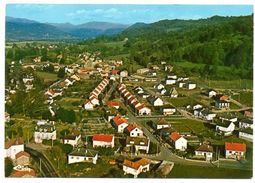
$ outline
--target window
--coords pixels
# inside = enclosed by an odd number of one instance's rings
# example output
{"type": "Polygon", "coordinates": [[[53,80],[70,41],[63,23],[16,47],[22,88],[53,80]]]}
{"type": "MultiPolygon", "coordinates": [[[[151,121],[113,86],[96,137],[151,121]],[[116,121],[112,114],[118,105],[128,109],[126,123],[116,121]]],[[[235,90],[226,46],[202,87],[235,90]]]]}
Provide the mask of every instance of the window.
{"type": "Polygon", "coordinates": [[[134,133],[131,133],[131,135],[134,135],[134,133]]]}

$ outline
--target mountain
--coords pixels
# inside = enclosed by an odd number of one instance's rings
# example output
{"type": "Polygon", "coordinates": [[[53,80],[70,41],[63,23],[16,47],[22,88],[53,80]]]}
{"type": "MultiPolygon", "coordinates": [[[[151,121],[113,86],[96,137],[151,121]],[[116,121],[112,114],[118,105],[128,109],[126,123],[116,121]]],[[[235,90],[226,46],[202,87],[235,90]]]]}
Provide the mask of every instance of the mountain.
{"type": "Polygon", "coordinates": [[[52,39],[50,40],[57,39],[71,39],[76,38],[70,34],[63,31],[62,31],[54,26],[42,23],[37,22],[32,20],[16,18],[8,17],[6,17],[6,40],[45,40],[52,39]]]}
{"type": "Polygon", "coordinates": [[[89,39],[104,35],[113,35],[117,34],[121,32],[129,26],[127,25],[114,23],[104,22],[90,22],[82,24],[75,25],[68,23],[42,23],[32,20],[21,18],[15,18],[6,16],[6,40],[38,40],[57,39],[55,40],[62,39],[89,39]]]}

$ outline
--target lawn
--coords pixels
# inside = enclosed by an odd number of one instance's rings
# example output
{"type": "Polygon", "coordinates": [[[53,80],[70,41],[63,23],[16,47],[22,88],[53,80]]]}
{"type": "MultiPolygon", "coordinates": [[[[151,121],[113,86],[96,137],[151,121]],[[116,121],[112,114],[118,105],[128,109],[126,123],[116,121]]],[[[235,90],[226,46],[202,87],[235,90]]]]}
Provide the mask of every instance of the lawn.
{"type": "Polygon", "coordinates": [[[59,105],[64,108],[68,110],[78,110],[81,108],[77,107],[82,104],[81,100],[80,98],[66,97],[65,98],[61,98],[58,102],[59,105]]]}
{"type": "Polygon", "coordinates": [[[229,179],[238,178],[243,178],[247,179],[252,177],[252,171],[241,170],[231,169],[220,168],[204,167],[194,166],[186,165],[188,166],[175,164],[173,169],[167,177],[168,178],[231,178],[229,179]]]}
{"type": "Polygon", "coordinates": [[[41,72],[37,71],[36,74],[41,78],[45,81],[43,82],[48,82],[57,80],[58,79],[57,74],[49,73],[45,72],[41,72]]]}
{"type": "Polygon", "coordinates": [[[238,101],[244,105],[248,106],[252,106],[253,104],[253,93],[251,92],[240,92],[240,95],[233,95],[232,98],[238,101]]]}
{"type": "Polygon", "coordinates": [[[170,122],[170,123],[173,129],[174,128],[176,131],[181,132],[191,132],[191,131],[197,134],[207,129],[202,122],[201,122],[194,120],[186,119],[183,119],[179,120],[174,120],[170,122]]]}
{"type": "Polygon", "coordinates": [[[179,97],[177,98],[166,98],[166,100],[176,107],[186,107],[188,105],[192,105],[196,103],[197,103],[195,99],[188,97],[179,97]]]}

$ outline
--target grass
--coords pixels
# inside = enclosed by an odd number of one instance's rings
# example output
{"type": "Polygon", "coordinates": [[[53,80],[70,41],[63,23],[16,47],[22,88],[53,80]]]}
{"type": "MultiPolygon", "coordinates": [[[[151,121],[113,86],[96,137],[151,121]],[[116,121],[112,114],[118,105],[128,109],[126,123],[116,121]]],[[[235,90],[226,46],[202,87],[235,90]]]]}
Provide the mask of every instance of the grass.
{"type": "Polygon", "coordinates": [[[68,110],[78,110],[81,108],[77,107],[82,104],[81,101],[81,99],[79,98],[65,97],[66,98],[61,98],[58,102],[59,105],[64,108],[68,110]],[[73,104],[74,102],[76,103],[80,103],[77,105],[78,104],[73,104]]]}
{"type": "Polygon", "coordinates": [[[183,119],[179,120],[175,120],[170,122],[171,125],[176,131],[181,132],[189,132],[193,131],[195,133],[200,133],[202,131],[206,130],[206,128],[203,123],[195,120],[186,119],[183,119]]]}
{"type": "Polygon", "coordinates": [[[176,98],[167,98],[165,99],[171,103],[176,107],[184,107],[188,105],[192,105],[196,103],[195,99],[188,97],[180,97],[176,98]]]}
{"type": "Polygon", "coordinates": [[[232,98],[236,100],[240,102],[241,104],[248,106],[252,106],[253,104],[253,93],[251,92],[240,92],[240,96],[239,95],[233,95],[232,98]],[[239,100],[239,96],[240,98],[240,101],[239,100]]]}
{"type": "Polygon", "coordinates": [[[175,164],[173,169],[167,177],[168,178],[231,178],[229,179],[238,178],[245,178],[247,179],[252,177],[252,171],[241,170],[231,169],[219,168],[205,167],[193,166],[187,165],[187,166],[175,164]]]}
{"type": "Polygon", "coordinates": [[[39,77],[43,78],[44,82],[48,82],[57,80],[58,79],[57,74],[49,73],[45,72],[41,72],[37,71],[36,73],[39,77]]]}

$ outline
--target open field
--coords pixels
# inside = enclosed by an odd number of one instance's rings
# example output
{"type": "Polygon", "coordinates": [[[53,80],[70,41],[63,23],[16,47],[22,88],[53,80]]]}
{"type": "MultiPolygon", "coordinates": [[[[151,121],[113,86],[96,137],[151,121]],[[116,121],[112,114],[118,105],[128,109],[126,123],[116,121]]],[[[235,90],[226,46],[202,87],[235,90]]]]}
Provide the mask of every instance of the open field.
{"type": "Polygon", "coordinates": [[[57,80],[58,79],[57,74],[50,73],[37,71],[36,74],[41,78],[45,81],[43,82],[48,82],[57,80]]]}
{"type": "Polygon", "coordinates": [[[174,128],[176,131],[181,132],[189,132],[200,133],[202,131],[206,130],[206,128],[203,123],[195,120],[187,119],[183,119],[179,120],[174,120],[170,122],[170,123],[173,129],[174,128]]]}
{"type": "Polygon", "coordinates": [[[252,171],[240,170],[231,169],[206,167],[192,166],[187,165],[187,166],[182,165],[178,165],[176,164],[173,169],[167,177],[168,178],[231,178],[229,179],[238,178],[247,178],[247,179],[252,177],[252,171]]]}
{"type": "Polygon", "coordinates": [[[252,106],[253,104],[253,93],[251,92],[240,92],[240,96],[238,95],[233,95],[232,98],[238,101],[244,105],[248,106],[252,106]]]}

